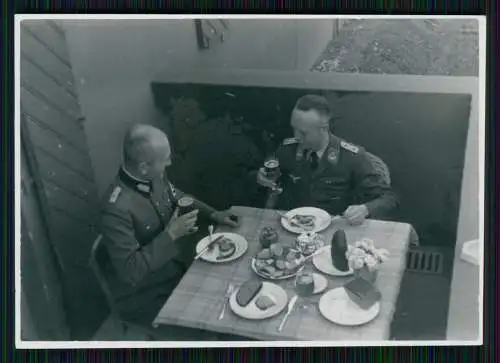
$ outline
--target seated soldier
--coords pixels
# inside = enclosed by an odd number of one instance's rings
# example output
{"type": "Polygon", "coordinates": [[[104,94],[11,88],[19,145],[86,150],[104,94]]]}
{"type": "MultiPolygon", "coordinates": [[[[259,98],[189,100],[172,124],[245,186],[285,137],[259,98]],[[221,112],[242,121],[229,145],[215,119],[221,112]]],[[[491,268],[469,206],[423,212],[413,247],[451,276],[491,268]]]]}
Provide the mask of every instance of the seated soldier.
{"type": "Polygon", "coordinates": [[[278,180],[269,179],[263,167],[257,173],[257,183],[263,186],[277,191],[279,183],[282,193],[279,197],[277,208],[287,210],[299,207],[308,206],[321,208],[333,215],[341,215],[352,224],[360,224],[368,217],[381,219],[397,206],[398,201],[388,182],[376,168],[367,152],[362,148],[347,142],[334,135],[330,131],[331,110],[327,100],[323,97],[315,95],[305,95],[298,100],[291,115],[291,125],[296,137],[285,140],[278,149],[275,154],[280,166],[281,174],[278,180]]]}
{"type": "MultiPolygon", "coordinates": [[[[176,202],[184,193],[177,189],[168,181],[165,169],[171,164],[171,151],[168,137],[161,131],[148,125],[135,125],[129,131],[124,139],[123,150],[123,163],[114,182],[105,195],[101,221],[101,231],[113,268],[107,277],[121,315],[128,320],[150,326],[156,316],[188,267],[194,257],[195,244],[207,231],[198,234],[197,220],[199,211],[216,223],[237,227],[237,223],[231,219],[229,211],[218,211],[195,199],[196,210],[179,217],[176,213],[176,202]]],[[[197,331],[179,328],[171,329],[159,327],[160,335],[174,331],[174,337],[178,335],[180,339],[208,340],[210,336],[197,331]]]]}

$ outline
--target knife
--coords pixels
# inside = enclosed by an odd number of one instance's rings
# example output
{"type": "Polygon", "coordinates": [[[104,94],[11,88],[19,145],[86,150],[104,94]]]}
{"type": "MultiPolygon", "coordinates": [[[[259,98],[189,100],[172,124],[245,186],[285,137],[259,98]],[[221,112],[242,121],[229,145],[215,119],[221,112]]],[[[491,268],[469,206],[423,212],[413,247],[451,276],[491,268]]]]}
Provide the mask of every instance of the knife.
{"type": "Polygon", "coordinates": [[[221,235],[214,240],[210,242],[195,256],[194,260],[196,260],[200,258],[206,251],[218,241],[224,237],[225,236],[221,235]]]}
{"type": "Polygon", "coordinates": [[[284,317],[281,323],[278,328],[278,332],[281,332],[284,325],[293,308],[295,304],[297,299],[297,295],[296,295],[292,297],[288,304],[288,308],[287,312],[284,317]]]}

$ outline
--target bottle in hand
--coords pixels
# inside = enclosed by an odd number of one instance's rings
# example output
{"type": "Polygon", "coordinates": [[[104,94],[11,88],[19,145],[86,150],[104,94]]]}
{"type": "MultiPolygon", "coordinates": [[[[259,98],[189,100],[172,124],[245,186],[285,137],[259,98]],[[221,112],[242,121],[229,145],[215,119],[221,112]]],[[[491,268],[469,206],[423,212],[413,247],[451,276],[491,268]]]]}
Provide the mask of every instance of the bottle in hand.
{"type": "Polygon", "coordinates": [[[348,261],[346,257],[347,247],[347,240],[346,235],[344,230],[337,230],[334,234],[331,241],[331,256],[334,267],[340,271],[347,272],[349,269],[348,261]]]}

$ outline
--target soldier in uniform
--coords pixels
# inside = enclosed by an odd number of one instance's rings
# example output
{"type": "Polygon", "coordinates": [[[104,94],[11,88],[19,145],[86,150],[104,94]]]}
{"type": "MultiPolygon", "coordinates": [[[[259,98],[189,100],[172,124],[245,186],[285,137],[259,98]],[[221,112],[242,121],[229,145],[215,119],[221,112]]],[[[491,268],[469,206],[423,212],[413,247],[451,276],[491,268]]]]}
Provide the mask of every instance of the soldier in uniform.
{"type": "Polygon", "coordinates": [[[397,206],[398,201],[390,186],[377,171],[363,148],[344,141],[330,132],[331,111],[327,99],[316,95],[306,95],[299,99],[292,113],[291,122],[295,137],[284,140],[275,154],[280,163],[281,175],[277,181],[268,178],[263,167],[257,173],[257,183],[264,187],[283,190],[278,200],[278,209],[287,210],[303,206],[314,206],[325,210],[332,215],[341,215],[352,224],[361,224],[366,217],[379,218],[387,216],[390,211],[397,206]]]}
{"type": "MultiPolygon", "coordinates": [[[[177,189],[168,181],[165,169],[171,164],[171,150],[167,136],[161,131],[153,127],[145,125],[136,125],[131,128],[124,139],[123,148],[123,163],[114,182],[106,193],[101,218],[101,231],[110,259],[112,268],[106,276],[110,285],[120,313],[129,320],[144,324],[150,325],[193,259],[195,246],[193,242],[197,242],[201,236],[196,236],[198,212],[217,223],[236,227],[237,225],[228,211],[218,211],[195,199],[196,210],[181,216],[177,215],[176,202],[184,193],[177,189]]],[[[189,331],[188,338],[193,337],[189,331]]],[[[200,337],[197,331],[195,337],[200,337]]]]}

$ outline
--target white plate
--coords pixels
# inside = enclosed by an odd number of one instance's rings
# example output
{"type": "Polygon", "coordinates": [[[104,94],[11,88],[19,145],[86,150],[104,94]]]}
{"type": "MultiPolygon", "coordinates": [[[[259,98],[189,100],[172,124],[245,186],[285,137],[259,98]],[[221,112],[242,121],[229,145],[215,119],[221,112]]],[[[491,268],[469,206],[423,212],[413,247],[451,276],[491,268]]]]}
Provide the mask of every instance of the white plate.
{"type": "MultiPolygon", "coordinates": [[[[248,247],[248,244],[245,238],[240,235],[232,233],[226,232],[220,233],[214,233],[213,238],[214,240],[222,235],[227,238],[232,240],[236,246],[236,250],[234,254],[228,258],[224,259],[217,260],[216,258],[219,254],[219,249],[217,243],[213,250],[205,252],[200,258],[208,262],[217,263],[222,263],[232,261],[237,259],[243,255],[246,251],[248,247]]],[[[209,236],[207,236],[199,241],[196,247],[196,252],[197,254],[203,250],[207,246],[209,242],[209,236]]]]}
{"type": "Polygon", "coordinates": [[[291,278],[297,275],[297,273],[301,271],[304,267],[304,265],[301,266],[295,273],[281,276],[279,277],[273,277],[263,273],[258,270],[255,265],[256,259],[252,257],[251,267],[254,272],[259,276],[266,279],[271,280],[282,280],[291,278]]]}
{"type": "Polygon", "coordinates": [[[332,219],[329,213],[321,209],[313,207],[300,207],[287,212],[285,215],[288,217],[292,217],[297,214],[304,215],[315,215],[316,219],[315,227],[309,230],[301,228],[291,224],[286,218],[282,217],[281,222],[284,228],[289,231],[293,233],[299,234],[305,232],[320,232],[327,228],[330,224],[332,219]]]}
{"type": "Polygon", "coordinates": [[[265,319],[277,315],[287,306],[288,298],[286,291],[279,286],[269,282],[264,282],[261,290],[250,302],[246,307],[240,306],[236,301],[237,290],[232,294],[229,300],[229,305],[232,311],[237,315],[246,319],[255,320],[265,319]],[[275,305],[263,311],[256,306],[255,302],[261,295],[266,295],[275,302],[275,305]]]}
{"type": "Polygon", "coordinates": [[[333,276],[348,276],[353,274],[354,270],[350,267],[348,271],[341,271],[334,267],[331,257],[331,246],[326,246],[324,252],[320,254],[313,257],[313,265],[320,271],[326,274],[333,276]]]}
{"type": "Polygon", "coordinates": [[[322,296],[318,305],[320,313],[328,320],[334,323],[347,326],[355,326],[365,324],[376,318],[380,311],[380,302],[375,303],[370,309],[366,310],[361,309],[358,305],[351,300],[343,287],[340,287],[329,291],[322,296]]]}

